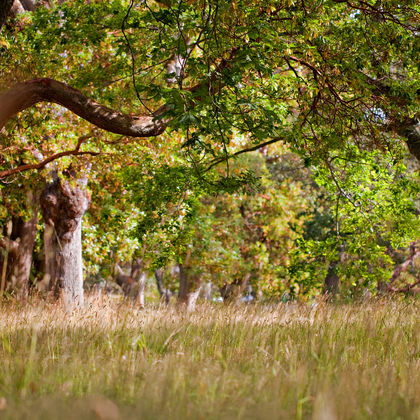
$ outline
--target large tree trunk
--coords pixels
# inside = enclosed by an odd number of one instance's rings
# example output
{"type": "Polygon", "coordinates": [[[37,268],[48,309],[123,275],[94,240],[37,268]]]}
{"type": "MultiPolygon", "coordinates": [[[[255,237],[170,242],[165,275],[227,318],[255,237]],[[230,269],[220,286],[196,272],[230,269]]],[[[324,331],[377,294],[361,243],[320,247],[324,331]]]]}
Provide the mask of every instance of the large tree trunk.
{"type": "Polygon", "coordinates": [[[180,285],[179,283],[178,303],[186,307],[187,311],[195,310],[196,303],[201,289],[201,282],[197,276],[191,274],[189,268],[181,264],[177,267],[179,267],[179,277],[180,285]]]}
{"type": "Polygon", "coordinates": [[[20,219],[15,222],[18,234],[20,239],[18,253],[13,269],[13,275],[15,283],[14,289],[17,291],[20,297],[27,297],[29,286],[29,280],[34,246],[36,234],[36,229],[38,218],[38,208],[36,208],[34,216],[28,221],[20,219]]]}
{"type": "Polygon", "coordinates": [[[65,305],[83,305],[83,269],[81,232],[82,218],[89,205],[87,192],[78,186],[71,186],[69,182],[57,178],[46,186],[41,197],[41,206],[45,224],[44,239],[46,274],[49,278],[50,288],[57,298],[62,293],[65,305]]]}
{"type": "Polygon", "coordinates": [[[1,286],[2,290],[7,289],[15,292],[19,298],[23,298],[27,297],[29,286],[29,280],[32,261],[32,257],[36,234],[36,229],[38,218],[39,202],[39,198],[36,193],[28,192],[28,199],[33,214],[32,218],[26,221],[19,217],[13,217],[11,221],[10,232],[6,232],[6,238],[0,242],[0,247],[3,251],[0,260],[1,286]]]}

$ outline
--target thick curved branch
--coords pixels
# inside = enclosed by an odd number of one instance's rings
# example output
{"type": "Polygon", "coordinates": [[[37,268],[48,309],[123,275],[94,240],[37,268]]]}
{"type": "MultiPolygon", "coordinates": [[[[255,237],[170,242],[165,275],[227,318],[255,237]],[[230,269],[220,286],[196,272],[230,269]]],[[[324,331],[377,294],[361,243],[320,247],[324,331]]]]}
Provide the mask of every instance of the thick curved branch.
{"type": "Polygon", "coordinates": [[[162,106],[153,116],[131,116],[108,108],[88,98],[78,90],[71,87],[63,83],[47,78],[40,78],[21,83],[16,85],[1,95],[0,96],[0,129],[3,128],[7,121],[20,112],[40,102],[49,102],[61,105],[98,127],[110,132],[135,137],[149,137],[161,134],[166,129],[167,121],[155,118],[166,111],[162,106]]]}
{"type": "MultiPolygon", "coordinates": [[[[40,102],[56,103],[68,109],[77,115],[98,127],[110,132],[132,137],[150,137],[159,135],[166,129],[169,119],[162,118],[167,110],[166,105],[162,106],[150,116],[136,116],[128,115],[104,106],[88,98],[80,91],[65,84],[49,78],[39,78],[24,82],[16,85],[0,95],[0,130],[4,127],[8,120],[20,112],[40,102]]],[[[229,59],[223,59],[207,79],[188,89],[191,93],[195,94],[194,101],[188,105],[193,108],[195,103],[202,100],[202,95],[213,95],[221,89],[222,84],[219,80],[221,72],[230,66],[231,62],[238,48],[232,48],[229,59]]]]}

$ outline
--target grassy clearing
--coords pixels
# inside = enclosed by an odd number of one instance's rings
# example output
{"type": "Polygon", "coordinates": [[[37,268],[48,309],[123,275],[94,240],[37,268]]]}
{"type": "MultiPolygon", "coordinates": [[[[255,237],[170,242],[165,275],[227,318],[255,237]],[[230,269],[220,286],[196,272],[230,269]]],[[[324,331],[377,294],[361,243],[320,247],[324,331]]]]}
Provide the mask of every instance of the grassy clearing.
{"type": "Polygon", "coordinates": [[[283,418],[346,419],[379,418],[383,419],[418,418],[420,413],[420,304],[416,302],[377,301],[360,304],[312,307],[286,304],[270,308],[254,306],[240,307],[200,306],[194,313],[186,314],[173,309],[155,308],[141,310],[107,300],[95,300],[87,311],[67,313],[59,306],[37,301],[20,307],[17,303],[2,304],[0,321],[0,419],[40,419],[57,418],[68,419],[135,419],[268,419],[283,418]]]}

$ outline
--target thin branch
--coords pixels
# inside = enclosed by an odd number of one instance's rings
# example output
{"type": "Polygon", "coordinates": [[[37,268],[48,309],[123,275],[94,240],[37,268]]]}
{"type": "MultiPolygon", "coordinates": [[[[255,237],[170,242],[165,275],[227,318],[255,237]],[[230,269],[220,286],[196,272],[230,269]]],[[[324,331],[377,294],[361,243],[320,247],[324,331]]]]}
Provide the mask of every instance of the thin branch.
{"type": "Polygon", "coordinates": [[[78,140],[78,142],[75,149],[67,151],[57,153],[52,155],[40,162],[32,164],[28,164],[22,165],[12,169],[0,171],[0,179],[14,174],[19,173],[26,171],[35,169],[39,170],[45,167],[49,163],[62,157],[69,156],[80,156],[85,155],[96,156],[100,154],[99,152],[86,151],[84,152],[79,150],[81,146],[89,137],[90,139],[91,135],[81,136],[78,140]]]}
{"type": "Polygon", "coordinates": [[[254,146],[243,149],[234,153],[230,155],[225,156],[216,159],[212,162],[210,164],[205,170],[204,172],[207,172],[215,166],[227,160],[245,153],[252,152],[269,145],[278,142],[282,140],[281,138],[274,138],[272,139],[254,146]]]}
{"type": "Polygon", "coordinates": [[[134,0],[131,0],[130,3],[129,7],[125,16],[122,22],[121,30],[124,37],[127,45],[130,52],[132,64],[131,67],[131,73],[133,86],[137,97],[141,104],[148,110],[151,115],[153,113],[152,112],[143,101],[139,93],[136,85],[135,66],[135,61],[133,49],[132,50],[131,44],[125,32],[125,25],[126,23],[132,8],[134,5],[134,0]]]}

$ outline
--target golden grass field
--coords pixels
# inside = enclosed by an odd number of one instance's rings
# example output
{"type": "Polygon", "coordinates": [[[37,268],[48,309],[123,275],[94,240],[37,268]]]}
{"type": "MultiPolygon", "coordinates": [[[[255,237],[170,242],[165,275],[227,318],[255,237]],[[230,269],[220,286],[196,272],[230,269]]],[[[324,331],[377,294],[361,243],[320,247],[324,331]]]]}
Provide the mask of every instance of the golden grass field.
{"type": "Polygon", "coordinates": [[[0,332],[0,419],[327,419],[420,419],[420,304],[416,302],[385,300],[329,305],[322,303],[315,305],[284,304],[267,307],[255,305],[227,307],[220,305],[201,304],[194,312],[186,313],[174,307],[157,307],[142,309],[106,298],[90,298],[89,309],[67,312],[59,305],[33,299],[26,303],[10,302],[1,304],[0,332]]]}

